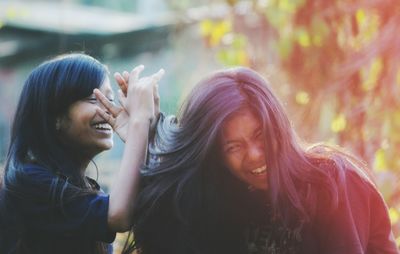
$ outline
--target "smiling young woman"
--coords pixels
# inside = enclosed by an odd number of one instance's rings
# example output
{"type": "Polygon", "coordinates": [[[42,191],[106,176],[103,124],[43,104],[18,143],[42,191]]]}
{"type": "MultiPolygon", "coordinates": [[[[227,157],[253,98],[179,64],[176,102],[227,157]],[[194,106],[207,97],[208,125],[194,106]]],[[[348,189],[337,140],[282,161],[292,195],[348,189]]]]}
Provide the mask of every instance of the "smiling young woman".
{"type": "Polygon", "coordinates": [[[264,135],[261,128],[261,124],[255,114],[248,108],[244,108],[226,119],[224,124],[223,124],[219,142],[222,147],[221,155],[228,170],[240,180],[257,189],[262,190],[268,190],[267,169],[265,156],[264,139],[264,135]]]}
{"type": "MultiPolygon", "coordinates": [[[[65,146],[67,146],[73,151],[77,151],[76,156],[80,156],[88,158],[92,158],[99,153],[105,150],[111,149],[113,145],[113,131],[111,127],[96,111],[98,107],[104,107],[97,100],[94,94],[92,94],[87,97],[72,103],[69,107],[68,112],[56,118],[57,131],[60,135],[59,136],[65,146]]],[[[107,76],[99,87],[99,90],[103,92],[109,101],[114,101],[114,96],[108,76],[107,76]]]]}
{"type": "Polygon", "coordinates": [[[96,98],[94,91],[101,91],[108,103],[113,104],[114,96],[110,84],[107,68],[97,60],[85,54],[70,54],[59,56],[43,63],[32,71],[25,83],[21,93],[13,124],[10,144],[5,167],[4,180],[0,193],[0,253],[61,254],[77,254],[112,253],[111,243],[114,239],[116,232],[123,232],[129,229],[132,223],[132,205],[137,189],[140,168],[144,161],[150,124],[150,120],[154,118],[154,94],[160,76],[139,78],[142,67],[132,69],[127,107],[119,112],[127,116],[127,124],[116,133],[129,133],[123,137],[127,146],[114,184],[109,195],[102,192],[96,181],[85,176],[85,170],[93,157],[113,146],[113,132],[110,125],[104,119],[104,115],[112,114],[96,98]]]}
{"type": "Polygon", "coordinates": [[[387,208],[383,199],[370,177],[364,163],[339,149],[324,145],[303,146],[299,141],[283,108],[266,81],[258,73],[246,68],[234,68],[217,72],[202,80],[192,91],[187,98],[178,117],[162,117],[158,124],[156,135],[150,149],[149,164],[142,172],[142,186],[135,203],[133,232],[135,239],[134,244],[125,250],[126,254],[138,248],[142,254],[232,253],[243,254],[282,254],[293,253],[316,254],[350,253],[354,254],[373,253],[399,253],[393,238],[387,208]]]}

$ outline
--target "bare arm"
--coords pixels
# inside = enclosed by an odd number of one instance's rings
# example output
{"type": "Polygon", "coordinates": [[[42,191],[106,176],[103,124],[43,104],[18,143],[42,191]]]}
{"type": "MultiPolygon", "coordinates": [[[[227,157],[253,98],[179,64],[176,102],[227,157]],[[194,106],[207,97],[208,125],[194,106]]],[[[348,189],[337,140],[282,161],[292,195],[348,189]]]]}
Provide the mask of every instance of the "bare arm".
{"type": "MultiPolygon", "coordinates": [[[[140,177],[139,173],[145,159],[150,125],[154,118],[154,97],[157,87],[157,83],[163,74],[163,70],[149,77],[139,78],[139,74],[143,68],[138,67],[130,73],[126,99],[123,103],[128,116],[122,119],[128,119],[126,135],[125,146],[121,163],[121,167],[111,189],[108,216],[108,224],[111,230],[118,232],[123,232],[128,230],[131,226],[132,222],[133,206],[136,195],[140,177]]],[[[111,114],[102,116],[113,126],[118,123],[118,114],[113,116],[113,111],[109,110],[111,114]]],[[[103,99],[100,92],[96,89],[95,94],[103,104],[103,99]]],[[[106,108],[111,105],[105,105],[106,108]]]]}

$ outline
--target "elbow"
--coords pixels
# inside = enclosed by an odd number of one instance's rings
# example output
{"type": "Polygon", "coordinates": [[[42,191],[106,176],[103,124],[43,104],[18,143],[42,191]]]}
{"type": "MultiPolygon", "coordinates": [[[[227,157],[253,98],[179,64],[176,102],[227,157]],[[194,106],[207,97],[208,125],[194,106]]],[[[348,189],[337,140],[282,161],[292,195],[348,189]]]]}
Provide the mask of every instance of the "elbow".
{"type": "Polygon", "coordinates": [[[108,223],[109,227],[112,231],[121,233],[130,230],[133,223],[132,219],[128,211],[123,211],[122,209],[118,210],[112,210],[110,209],[108,213],[108,223]]]}

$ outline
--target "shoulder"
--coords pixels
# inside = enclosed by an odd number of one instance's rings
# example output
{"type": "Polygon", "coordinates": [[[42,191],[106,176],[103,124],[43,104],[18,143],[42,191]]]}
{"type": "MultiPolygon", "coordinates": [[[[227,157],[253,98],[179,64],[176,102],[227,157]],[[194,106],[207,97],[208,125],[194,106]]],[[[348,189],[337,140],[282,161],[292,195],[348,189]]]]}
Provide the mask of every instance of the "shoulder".
{"type": "Polygon", "coordinates": [[[38,174],[43,175],[52,175],[51,171],[47,168],[44,166],[36,164],[23,164],[22,167],[23,172],[29,175],[34,175],[38,174]]]}
{"type": "Polygon", "coordinates": [[[49,169],[43,166],[35,164],[24,164],[18,172],[16,176],[18,180],[19,180],[25,183],[30,183],[32,184],[37,183],[42,185],[51,182],[52,180],[57,178],[57,175],[54,173],[49,169]]]}
{"type": "Polygon", "coordinates": [[[372,178],[365,168],[353,163],[346,158],[339,155],[335,158],[331,158],[318,162],[315,166],[326,172],[329,177],[331,177],[331,184],[333,185],[334,195],[326,195],[326,186],[319,186],[315,189],[319,191],[318,198],[318,203],[324,204],[332,209],[331,212],[338,209],[343,211],[348,210],[358,211],[364,209],[374,209],[371,205],[376,199],[383,200],[372,178]],[[336,203],[332,207],[328,203],[336,203]]]}
{"type": "Polygon", "coordinates": [[[327,214],[341,207],[362,207],[370,202],[371,199],[380,198],[380,194],[373,181],[372,177],[365,167],[362,166],[359,162],[355,162],[346,157],[341,154],[334,154],[324,158],[320,158],[312,160],[312,164],[316,172],[318,171],[322,176],[323,180],[318,183],[312,184],[311,190],[314,194],[320,210],[327,214]]]}
{"type": "Polygon", "coordinates": [[[57,191],[62,190],[66,182],[64,178],[59,176],[46,167],[36,164],[24,164],[16,168],[11,169],[6,181],[5,184],[6,195],[12,199],[29,201],[30,202],[34,200],[46,200],[50,192],[57,190],[57,191]]]}
{"type": "Polygon", "coordinates": [[[373,177],[365,163],[361,160],[343,151],[338,148],[326,146],[317,146],[312,149],[312,155],[309,160],[312,166],[319,171],[324,173],[325,176],[330,177],[334,180],[337,185],[346,185],[349,183],[355,184],[355,187],[359,186],[363,186],[375,189],[375,185],[373,181],[373,177]]]}
{"type": "Polygon", "coordinates": [[[91,189],[96,191],[100,191],[103,192],[103,191],[100,186],[98,182],[92,178],[87,176],[86,177],[86,178],[89,184],[91,189]]]}

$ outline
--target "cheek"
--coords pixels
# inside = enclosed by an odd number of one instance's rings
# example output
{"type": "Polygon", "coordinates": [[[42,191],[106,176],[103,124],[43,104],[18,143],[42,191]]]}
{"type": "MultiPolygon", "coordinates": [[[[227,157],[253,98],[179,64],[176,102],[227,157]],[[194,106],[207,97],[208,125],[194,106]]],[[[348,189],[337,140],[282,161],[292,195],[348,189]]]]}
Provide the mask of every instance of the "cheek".
{"type": "Polygon", "coordinates": [[[85,124],[90,121],[95,117],[96,113],[96,106],[92,105],[91,105],[88,107],[82,108],[78,111],[75,112],[74,119],[75,123],[81,124],[85,123],[85,124]]]}
{"type": "Polygon", "coordinates": [[[224,164],[229,170],[231,172],[235,174],[236,174],[240,173],[241,169],[242,159],[241,161],[240,156],[236,155],[225,155],[224,158],[224,164]]]}

